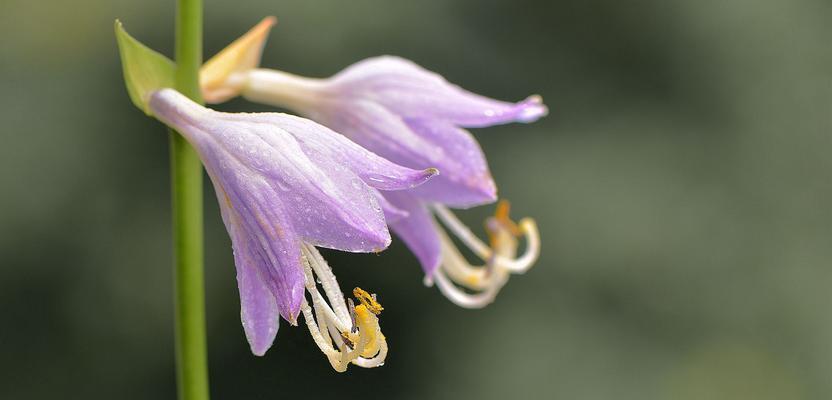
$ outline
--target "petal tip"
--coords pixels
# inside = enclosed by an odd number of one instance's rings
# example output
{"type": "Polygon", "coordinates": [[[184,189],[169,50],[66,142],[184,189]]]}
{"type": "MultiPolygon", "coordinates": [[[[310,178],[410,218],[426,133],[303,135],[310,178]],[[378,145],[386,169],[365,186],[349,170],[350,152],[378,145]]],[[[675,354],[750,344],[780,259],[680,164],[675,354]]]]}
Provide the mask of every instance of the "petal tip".
{"type": "Polygon", "coordinates": [[[543,98],[540,95],[534,94],[518,104],[518,110],[517,119],[519,122],[528,123],[534,122],[548,114],[548,107],[543,102],[543,98]]]}
{"type": "Polygon", "coordinates": [[[383,230],[377,232],[374,238],[372,245],[372,252],[379,252],[389,247],[392,242],[392,238],[386,226],[383,230]]]}
{"type": "Polygon", "coordinates": [[[440,267],[441,262],[441,258],[437,256],[437,258],[429,260],[422,260],[422,268],[425,275],[423,281],[427,287],[433,285],[435,271],[440,267]]]}
{"type": "Polygon", "coordinates": [[[293,283],[288,293],[284,291],[282,294],[277,296],[278,300],[278,310],[281,317],[293,326],[297,326],[298,324],[297,320],[301,310],[301,306],[304,300],[305,292],[305,287],[301,276],[301,278],[293,283]]]}
{"type": "Polygon", "coordinates": [[[265,346],[252,343],[251,342],[250,347],[251,351],[253,355],[260,357],[264,356],[265,354],[271,346],[271,343],[265,346]]]}
{"type": "Polygon", "coordinates": [[[426,286],[431,286],[433,283],[434,272],[438,269],[441,263],[441,252],[436,252],[434,253],[418,255],[417,253],[417,258],[421,266],[424,273],[425,273],[424,282],[426,286]]]}
{"type": "Polygon", "coordinates": [[[422,170],[418,180],[414,182],[413,187],[421,185],[435,177],[440,175],[440,170],[436,168],[433,167],[422,170]]]}
{"type": "MultiPolygon", "coordinates": [[[[476,205],[487,204],[495,202],[498,199],[496,183],[489,173],[473,180],[470,187],[476,192],[476,197],[479,201],[473,204],[476,205]]],[[[472,206],[470,205],[466,205],[465,207],[472,206]]]]}
{"type": "Polygon", "coordinates": [[[285,312],[281,309],[280,315],[292,326],[296,326],[298,325],[297,320],[299,313],[299,308],[297,311],[293,311],[285,312]]]}
{"type": "Polygon", "coordinates": [[[263,356],[272,346],[278,330],[278,322],[275,318],[272,325],[271,323],[268,327],[262,325],[252,324],[247,324],[245,320],[243,320],[243,324],[245,335],[250,347],[251,352],[256,356],[263,356]]]}

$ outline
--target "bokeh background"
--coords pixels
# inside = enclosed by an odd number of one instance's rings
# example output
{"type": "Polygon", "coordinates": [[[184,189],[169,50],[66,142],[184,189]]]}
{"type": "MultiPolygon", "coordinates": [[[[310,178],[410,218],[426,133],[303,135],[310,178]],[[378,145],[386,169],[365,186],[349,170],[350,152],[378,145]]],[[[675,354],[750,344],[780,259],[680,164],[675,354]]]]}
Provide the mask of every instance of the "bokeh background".
{"type": "MultiPolygon", "coordinates": [[[[281,327],[276,344],[262,359],[250,355],[239,321],[239,303],[229,242],[211,192],[206,193],[208,326],[213,398],[218,399],[329,398],[438,399],[832,399],[832,179],[832,59],[830,51],[832,3],[824,0],[670,0],[353,1],[206,0],[205,55],[211,55],[267,14],[280,17],[265,51],[264,65],[306,75],[327,76],[368,55],[395,54],[410,58],[473,91],[511,101],[539,92],[551,108],[550,116],[534,125],[512,125],[476,130],[503,196],[512,200],[515,216],[535,216],[545,245],[538,265],[526,275],[514,277],[491,307],[473,312],[454,307],[433,288],[424,288],[418,265],[398,241],[382,256],[326,253],[344,287],[359,285],[379,293],[386,308],[381,320],[392,349],[384,368],[334,374],[303,328],[281,327]]],[[[161,126],[132,107],[124,88],[111,23],[118,17],[135,37],[168,55],[172,54],[173,2],[110,0],[49,1],[1,0],[0,11],[0,399],[174,399],[167,138],[161,126]]],[[[491,207],[461,213],[477,229],[491,207]]],[[[225,110],[266,109],[237,101],[221,106],[225,110]]]]}

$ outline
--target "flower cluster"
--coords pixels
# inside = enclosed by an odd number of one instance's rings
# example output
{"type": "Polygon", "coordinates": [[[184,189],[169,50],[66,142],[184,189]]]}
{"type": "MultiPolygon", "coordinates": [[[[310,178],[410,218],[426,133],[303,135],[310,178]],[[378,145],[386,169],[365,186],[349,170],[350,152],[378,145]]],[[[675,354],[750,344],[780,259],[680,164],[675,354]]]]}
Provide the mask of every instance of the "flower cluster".
{"type": "Polygon", "coordinates": [[[421,265],[428,285],[435,284],[448,299],[465,308],[480,308],[493,301],[512,273],[524,273],[539,255],[539,239],[535,221],[525,218],[516,223],[508,217],[508,202],[501,201],[494,216],[486,221],[488,244],[481,240],[452,213],[451,208],[465,208],[496,202],[496,187],[480,146],[466,129],[515,122],[531,123],[548,112],[538,95],[517,103],[502,102],[468,92],[409,61],[389,56],[364,60],[327,79],[308,78],[259,67],[260,56],[273,19],[269,17],[203,65],[200,80],[204,99],[215,104],[237,96],[290,110],[306,118],[278,113],[224,114],[196,104],[172,89],[156,89],[146,95],[148,112],[183,135],[197,151],[214,186],[224,222],[232,242],[241,302],[241,320],[253,353],[262,356],[275,340],[280,316],[294,326],[301,314],[314,340],[336,371],[344,371],[349,363],[364,367],[382,366],[388,347],[377,317],[383,309],[376,296],[356,287],[352,292],[357,302],[345,297],[329,265],[319,254],[317,246],[351,252],[380,252],[392,242],[387,226],[407,245],[421,265]],[[458,249],[452,235],[482,261],[473,266],[458,249]],[[518,256],[519,238],[525,238],[525,251],[518,256]]]}

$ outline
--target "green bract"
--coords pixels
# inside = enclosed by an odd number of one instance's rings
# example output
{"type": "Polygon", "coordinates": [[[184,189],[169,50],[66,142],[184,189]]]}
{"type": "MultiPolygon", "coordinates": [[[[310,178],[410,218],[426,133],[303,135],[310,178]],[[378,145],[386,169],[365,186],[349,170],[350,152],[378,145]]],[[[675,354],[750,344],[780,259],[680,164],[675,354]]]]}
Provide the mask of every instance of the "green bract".
{"type": "Polygon", "coordinates": [[[125,31],[120,21],[115,20],[115,33],[122,63],[125,83],[130,97],[133,103],[147,114],[151,115],[148,103],[150,94],[159,89],[174,86],[175,63],[161,54],[147,47],[131,36],[125,31]]]}

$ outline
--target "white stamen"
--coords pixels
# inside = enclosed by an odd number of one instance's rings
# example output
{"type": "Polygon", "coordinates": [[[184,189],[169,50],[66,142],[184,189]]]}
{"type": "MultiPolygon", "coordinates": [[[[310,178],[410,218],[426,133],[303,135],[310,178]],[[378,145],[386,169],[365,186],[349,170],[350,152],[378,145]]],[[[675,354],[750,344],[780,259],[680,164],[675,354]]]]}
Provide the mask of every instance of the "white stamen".
{"type": "MultiPolygon", "coordinates": [[[[339,299],[344,298],[344,296],[337,281],[335,276],[326,262],[314,246],[303,243],[305,253],[310,255],[307,258],[312,269],[317,276],[328,298],[335,298],[339,299]]],[[[340,319],[349,320],[349,312],[344,302],[335,302],[333,305],[336,313],[340,319]]]]}
{"type": "Polygon", "coordinates": [[[441,293],[457,305],[466,308],[481,308],[494,301],[501,288],[506,284],[511,273],[525,273],[539,257],[540,241],[536,225],[533,220],[525,218],[516,225],[507,219],[507,207],[504,221],[501,217],[489,218],[489,231],[492,238],[493,248],[485,244],[446,207],[435,203],[432,207],[441,222],[464,244],[478,257],[484,261],[484,265],[472,266],[457,248],[453,241],[437,222],[440,239],[442,257],[440,266],[431,277],[426,277],[425,282],[429,286],[435,281],[441,293]],[[522,256],[516,257],[518,245],[517,235],[525,236],[526,248],[522,256]]]}
{"type": "Polygon", "coordinates": [[[540,252],[540,241],[538,229],[533,219],[525,218],[519,221],[518,225],[526,240],[526,248],[522,256],[517,258],[504,258],[497,254],[498,264],[514,273],[525,273],[536,262],[540,252]]]}
{"type": "Polygon", "coordinates": [[[520,220],[518,227],[524,235],[527,245],[523,255],[518,258],[505,256],[499,253],[495,254],[493,250],[483,242],[446,207],[440,204],[433,204],[433,208],[439,218],[472,252],[485,261],[495,258],[494,263],[515,273],[524,273],[532,266],[539,256],[540,246],[539,232],[533,219],[527,218],[520,220]]]}
{"type": "Polygon", "coordinates": [[[435,273],[435,281],[441,293],[455,304],[461,307],[471,309],[477,309],[482,308],[493,302],[499,289],[486,291],[474,294],[468,293],[462,290],[452,282],[449,279],[442,271],[438,270],[435,273]]]}
{"type": "MultiPolygon", "coordinates": [[[[370,304],[359,298],[362,304],[353,308],[348,308],[340,288],[331,269],[314,246],[303,243],[301,248],[305,279],[305,286],[312,303],[311,308],[307,298],[303,300],[301,308],[307,327],[314,341],[327,358],[334,369],[339,372],[345,371],[349,363],[367,368],[383,365],[387,352],[386,340],[379,327],[376,315],[382,308],[374,301],[370,304]],[[316,277],[324,291],[326,298],[319,292],[316,277]]],[[[371,296],[357,288],[355,296],[371,296]]]]}
{"type": "Polygon", "coordinates": [[[446,207],[440,204],[434,204],[433,208],[440,220],[464,243],[479,257],[484,260],[490,259],[492,253],[492,249],[484,243],[446,207]]]}

